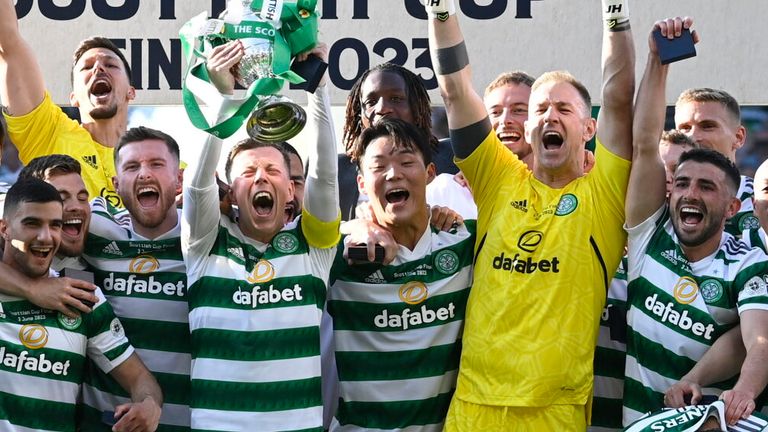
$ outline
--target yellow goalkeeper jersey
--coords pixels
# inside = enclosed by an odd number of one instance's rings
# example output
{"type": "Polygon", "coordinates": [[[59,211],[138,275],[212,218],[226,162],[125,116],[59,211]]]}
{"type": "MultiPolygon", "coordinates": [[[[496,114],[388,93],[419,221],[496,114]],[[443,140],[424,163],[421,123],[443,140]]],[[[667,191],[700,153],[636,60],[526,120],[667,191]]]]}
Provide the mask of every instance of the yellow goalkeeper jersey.
{"type": "Polygon", "coordinates": [[[544,406],[552,404],[587,404],[591,395],[593,357],[599,320],[605,301],[608,284],[622,257],[626,236],[624,229],[624,203],[631,163],[611,153],[598,142],[596,153],[596,165],[590,173],[573,181],[561,189],[554,189],[538,181],[516,156],[499,143],[492,130],[478,148],[467,158],[456,162],[470,183],[478,209],[478,226],[474,280],[467,308],[459,376],[455,397],[474,404],[514,406],[544,406]]]}

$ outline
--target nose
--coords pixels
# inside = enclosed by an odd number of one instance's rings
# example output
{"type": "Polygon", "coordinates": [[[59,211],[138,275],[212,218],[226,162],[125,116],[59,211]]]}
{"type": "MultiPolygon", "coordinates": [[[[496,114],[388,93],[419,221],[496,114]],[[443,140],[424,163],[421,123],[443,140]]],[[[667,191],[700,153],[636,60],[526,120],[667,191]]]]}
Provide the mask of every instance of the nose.
{"type": "Polygon", "coordinates": [[[391,180],[395,179],[399,177],[400,173],[399,168],[398,170],[395,164],[389,166],[389,167],[385,173],[385,179],[390,180],[391,180]]]}
{"type": "Polygon", "coordinates": [[[253,179],[254,183],[266,182],[266,172],[263,168],[259,167],[260,168],[257,168],[254,174],[253,179]]]}
{"type": "Polygon", "coordinates": [[[377,102],[374,108],[375,108],[376,115],[377,114],[381,115],[390,113],[392,110],[391,104],[387,101],[385,97],[380,97],[377,102]]]}
{"type": "Polygon", "coordinates": [[[552,121],[556,121],[558,117],[557,118],[557,113],[556,109],[552,106],[549,106],[543,115],[544,119],[551,122],[552,121]]]}
{"type": "Polygon", "coordinates": [[[140,179],[144,179],[151,178],[152,176],[152,172],[147,165],[143,164],[142,164],[139,169],[139,177],[140,179]]]}
{"type": "Polygon", "coordinates": [[[41,226],[37,233],[37,240],[43,242],[47,242],[51,241],[52,237],[51,231],[49,226],[47,224],[43,224],[45,225],[41,226]]]}

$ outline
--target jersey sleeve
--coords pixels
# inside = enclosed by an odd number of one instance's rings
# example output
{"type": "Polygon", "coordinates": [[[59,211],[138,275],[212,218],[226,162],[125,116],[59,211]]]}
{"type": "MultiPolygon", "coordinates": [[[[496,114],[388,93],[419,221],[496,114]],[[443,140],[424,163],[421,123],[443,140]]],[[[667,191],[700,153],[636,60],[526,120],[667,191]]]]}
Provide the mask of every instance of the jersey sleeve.
{"type": "Polygon", "coordinates": [[[83,315],[83,319],[86,320],[87,355],[103,372],[107,373],[124,362],[134,351],[127,338],[122,324],[115,315],[112,308],[105,298],[101,290],[97,289],[94,294],[98,297],[98,301],[91,313],[83,315]]]}
{"type": "Polygon", "coordinates": [[[29,113],[21,116],[11,116],[4,112],[10,139],[17,147],[19,154],[19,159],[26,165],[35,157],[52,154],[62,153],[55,148],[55,139],[60,128],[68,123],[77,123],[72,120],[52,101],[50,94],[46,92],[43,101],[29,113]]]}
{"type": "Polygon", "coordinates": [[[498,189],[498,178],[503,178],[517,174],[521,171],[527,170],[526,165],[518,159],[516,155],[501,144],[495,133],[492,129],[477,148],[467,158],[456,160],[456,164],[464,174],[469,184],[476,203],[480,209],[487,203],[495,200],[498,189]]]}
{"type": "Polygon", "coordinates": [[[632,228],[626,228],[628,235],[627,262],[627,276],[628,280],[634,279],[639,275],[640,269],[640,264],[654,234],[659,222],[667,213],[667,207],[665,203],[661,208],[644,221],[632,228]]]}
{"type": "Polygon", "coordinates": [[[746,255],[741,261],[742,265],[739,270],[734,282],[738,290],[737,302],[738,312],[741,313],[747,310],[768,310],[768,257],[760,248],[754,248],[749,250],[746,255]]]}

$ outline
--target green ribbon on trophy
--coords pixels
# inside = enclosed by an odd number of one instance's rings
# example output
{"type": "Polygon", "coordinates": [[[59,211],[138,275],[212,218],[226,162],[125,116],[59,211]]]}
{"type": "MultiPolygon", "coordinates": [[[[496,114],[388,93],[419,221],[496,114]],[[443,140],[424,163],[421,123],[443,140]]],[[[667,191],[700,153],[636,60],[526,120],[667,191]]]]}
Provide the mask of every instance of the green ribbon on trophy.
{"type": "Polygon", "coordinates": [[[317,0],[231,0],[221,19],[208,19],[204,12],[186,23],[180,31],[183,53],[188,65],[183,87],[183,102],[191,122],[196,127],[220,138],[226,138],[232,135],[248,120],[249,136],[268,141],[282,141],[290,138],[300,131],[305,121],[305,115],[302,109],[285,98],[276,95],[283,87],[286,81],[295,84],[303,83],[305,79],[290,70],[291,59],[298,54],[310,50],[317,44],[318,18],[315,9],[317,0]],[[239,104],[213,125],[208,122],[199,105],[197,98],[210,105],[221,101],[221,96],[211,82],[206,69],[205,50],[241,38],[246,48],[246,56],[240,61],[238,82],[247,87],[244,98],[238,100],[239,104]],[[233,3],[240,3],[244,12],[233,20],[227,15],[233,3]]]}

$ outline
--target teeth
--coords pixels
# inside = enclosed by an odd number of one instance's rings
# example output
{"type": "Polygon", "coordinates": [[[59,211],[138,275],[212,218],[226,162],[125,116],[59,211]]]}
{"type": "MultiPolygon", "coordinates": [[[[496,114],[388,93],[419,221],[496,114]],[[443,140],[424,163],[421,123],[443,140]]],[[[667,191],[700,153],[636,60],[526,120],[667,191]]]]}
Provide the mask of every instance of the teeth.
{"type": "Polygon", "coordinates": [[[82,224],[84,220],[76,218],[74,219],[70,219],[63,222],[65,224],[82,224]]]}
{"type": "Polygon", "coordinates": [[[393,189],[387,192],[388,193],[408,192],[404,189],[393,189]]]}
{"type": "Polygon", "coordinates": [[[52,249],[52,247],[30,247],[30,250],[37,252],[43,253],[47,253],[51,251],[52,249]]]}
{"type": "Polygon", "coordinates": [[[681,212],[697,214],[702,214],[702,213],[699,209],[692,207],[691,207],[686,206],[681,208],[681,212]]]}
{"type": "Polygon", "coordinates": [[[143,187],[138,190],[138,194],[147,193],[156,193],[156,191],[154,188],[148,187],[143,187]]]}
{"type": "Polygon", "coordinates": [[[271,198],[270,194],[267,192],[258,192],[255,196],[256,199],[263,198],[271,198]]]}

